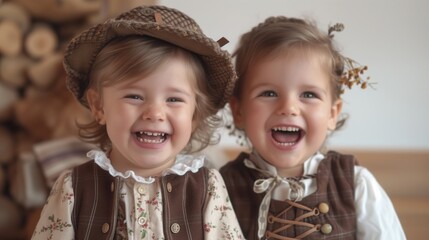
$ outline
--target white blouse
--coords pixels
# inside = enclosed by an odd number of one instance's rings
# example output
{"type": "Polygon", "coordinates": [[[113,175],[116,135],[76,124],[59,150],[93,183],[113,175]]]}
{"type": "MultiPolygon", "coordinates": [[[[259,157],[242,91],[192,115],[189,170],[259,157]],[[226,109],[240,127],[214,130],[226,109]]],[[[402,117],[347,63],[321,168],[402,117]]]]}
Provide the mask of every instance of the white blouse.
{"type": "MultiPolygon", "coordinates": [[[[115,239],[164,239],[162,194],[160,178],[156,177],[145,178],[137,175],[132,171],[122,173],[115,170],[103,151],[93,150],[87,154],[94,162],[113,176],[118,176],[124,178],[124,183],[121,189],[121,202],[119,210],[115,239]]],[[[71,220],[71,214],[73,210],[74,200],[71,170],[65,172],[58,178],[44,207],[41,216],[31,239],[74,239],[74,232],[71,220]]],[[[206,208],[203,214],[205,239],[244,239],[227,193],[226,187],[220,174],[216,169],[210,169],[208,179],[208,190],[206,194],[206,208]]],[[[172,174],[183,175],[189,171],[196,172],[204,165],[204,156],[196,157],[189,155],[179,155],[171,168],[164,171],[163,175],[172,174]]]]}
{"type": "MultiPolygon", "coordinates": [[[[384,190],[369,170],[361,166],[354,166],[355,203],[357,218],[357,239],[364,240],[401,240],[406,238],[400,222],[393,205],[390,199],[384,190]]],[[[293,190],[293,182],[278,176],[276,168],[260,158],[256,153],[250,156],[257,156],[250,159],[244,160],[247,167],[256,169],[267,174],[272,177],[265,180],[256,180],[254,191],[267,192],[265,201],[269,202],[270,199],[282,200],[289,199],[293,196],[293,200],[303,198],[317,191],[317,182],[316,178],[306,178],[299,180],[301,188],[298,192],[300,196],[296,196],[296,190],[293,190]],[[270,184],[275,180],[277,184],[270,184]]],[[[304,171],[303,176],[316,174],[319,164],[325,157],[322,153],[317,153],[304,162],[304,171]]],[[[263,218],[266,214],[265,210],[261,207],[259,216],[263,218]]],[[[262,228],[261,232],[265,231],[265,227],[263,223],[262,228]]],[[[266,221],[261,222],[266,223],[266,221]]]]}

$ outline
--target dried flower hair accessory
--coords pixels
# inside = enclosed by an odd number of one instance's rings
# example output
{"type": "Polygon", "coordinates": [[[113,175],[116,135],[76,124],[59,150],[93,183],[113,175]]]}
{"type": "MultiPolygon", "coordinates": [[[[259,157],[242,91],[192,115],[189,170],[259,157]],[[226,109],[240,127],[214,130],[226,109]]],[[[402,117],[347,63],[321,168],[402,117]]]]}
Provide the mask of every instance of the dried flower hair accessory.
{"type": "MultiPolygon", "coordinates": [[[[348,58],[344,58],[345,69],[339,81],[342,85],[348,87],[346,88],[350,89],[354,86],[352,85],[357,85],[361,87],[361,89],[366,89],[368,85],[372,88],[374,83],[369,83],[370,77],[368,76],[365,77],[364,75],[368,68],[367,66],[362,66],[352,59],[348,58]]],[[[345,89],[341,89],[341,94],[343,94],[345,89]]]]}
{"type": "MultiPolygon", "coordinates": [[[[373,83],[369,83],[370,77],[368,76],[364,77],[365,73],[368,69],[367,65],[363,66],[359,64],[359,63],[352,59],[347,57],[343,57],[344,69],[338,82],[342,85],[350,89],[354,86],[352,85],[357,85],[361,87],[361,89],[365,89],[369,86],[373,87],[373,83]]],[[[340,32],[344,30],[344,25],[341,23],[336,23],[335,25],[329,26],[328,31],[329,38],[333,38],[334,36],[333,32],[340,32]]],[[[344,92],[344,88],[341,88],[341,94],[345,93],[344,92]]]]}

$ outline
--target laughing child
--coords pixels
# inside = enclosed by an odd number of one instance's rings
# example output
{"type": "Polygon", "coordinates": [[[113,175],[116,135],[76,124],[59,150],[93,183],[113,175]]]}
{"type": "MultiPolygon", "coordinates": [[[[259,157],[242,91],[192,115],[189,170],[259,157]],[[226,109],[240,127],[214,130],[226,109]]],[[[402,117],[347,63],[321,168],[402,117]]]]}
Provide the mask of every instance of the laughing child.
{"type": "Polygon", "coordinates": [[[232,91],[236,76],[228,53],[222,50],[217,42],[205,36],[194,20],[179,11],[161,6],[144,6],[133,9],[103,23],[92,27],[75,37],[66,49],[64,62],[68,87],[80,103],[89,108],[94,118],[92,123],[80,124],[82,138],[100,146],[100,150],[92,150],[86,155],[92,160],[61,175],[52,190],[33,235],[33,239],[242,239],[242,234],[222,179],[218,171],[203,167],[204,157],[189,154],[204,148],[213,141],[212,134],[219,122],[216,111],[224,106],[232,91]]]}
{"type": "Polygon", "coordinates": [[[341,96],[344,86],[351,87],[358,84],[365,89],[367,81],[361,77],[366,67],[356,67],[353,61],[341,55],[334,45],[332,32],[341,30],[342,25],[335,25],[326,33],[319,30],[314,24],[300,19],[281,17],[271,17],[242,36],[238,48],[235,52],[237,73],[239,77],[230,105],[232,111],[235,128],[244,132],[252,146],[250,153],[243,152],[233,161],[225,165],[220,171],[224,179],[244,235],[248,239],[386,239],[405,239],[403,231],[390,199],[371,173],[363,167],[357,165],[354,157],[333,151],[323,152],[322,147],[329,133],[342,125],[345,119],[339,117],[342,106],[341,96]]]}

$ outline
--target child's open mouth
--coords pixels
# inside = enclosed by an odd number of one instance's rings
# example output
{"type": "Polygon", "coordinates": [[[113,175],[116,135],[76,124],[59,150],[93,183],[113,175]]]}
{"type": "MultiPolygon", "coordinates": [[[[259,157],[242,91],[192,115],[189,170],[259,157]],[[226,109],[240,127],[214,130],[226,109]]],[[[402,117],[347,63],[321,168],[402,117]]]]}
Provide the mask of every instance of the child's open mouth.
{"type": "Polygon", "coordinates": [[[166,140],[168,135],[167,133],[159,132],[140,131],[139,131],[135,133],[138,141],[141,142],[146,143],[150,143],[157,144],[162,143],[166,140]]]}
{"type": "Polygon", "coordinates": [[[303,130],[297,127],[276,127],[271,130],[272,139],[273,138],[279,145],[286,146],[292,146],[299,142],[299,141],[302,137],[303,130]]]}

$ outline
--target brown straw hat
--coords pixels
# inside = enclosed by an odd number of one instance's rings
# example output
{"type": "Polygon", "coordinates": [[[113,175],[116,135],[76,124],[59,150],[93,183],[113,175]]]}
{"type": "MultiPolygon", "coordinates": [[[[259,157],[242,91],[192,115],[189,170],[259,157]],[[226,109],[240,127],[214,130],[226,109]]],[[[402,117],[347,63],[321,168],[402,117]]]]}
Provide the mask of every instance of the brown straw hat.
{"type": "Polygon", "coordinates": [[[222,41],[227,39],[222,39],[217,42],[206,36],[195,21],[191,18],[178,10],[162,6],[141,6],[133,9],[103,23],[94,26],[88,29],[77,36],[70,42],[65,51],[64,60],[64,65],[67,75],[66,82],[69,89],[82,104],[87,107],[85,92],[89,82],[89,73],[96,57],[102,48],[108,44],[114,38],[133,35],[150,36],[173,44],[188,50],[200,56],[204,64],[209,84],[209,92],[217,108],[222,108],[229,99],[233,89],[236,78],[236,74],[230,58],[229,53],[221,49],[222,41]]]}

